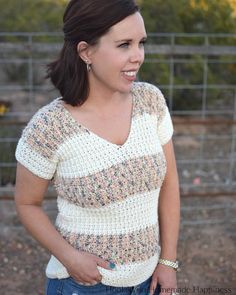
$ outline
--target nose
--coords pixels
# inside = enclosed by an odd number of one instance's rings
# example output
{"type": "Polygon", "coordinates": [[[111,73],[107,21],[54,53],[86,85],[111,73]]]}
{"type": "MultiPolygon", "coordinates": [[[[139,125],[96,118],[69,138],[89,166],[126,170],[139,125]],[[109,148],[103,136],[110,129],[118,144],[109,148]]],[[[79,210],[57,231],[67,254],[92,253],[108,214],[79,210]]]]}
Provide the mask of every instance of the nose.
{"type": "Polygon", "coordinates": [[[132,63],[136,63],[141,64],[144,60],[144,48],[142,47],[137,47],[139,48],[134,48],[132,51],[131,55],[130,60],[132,63]]]}

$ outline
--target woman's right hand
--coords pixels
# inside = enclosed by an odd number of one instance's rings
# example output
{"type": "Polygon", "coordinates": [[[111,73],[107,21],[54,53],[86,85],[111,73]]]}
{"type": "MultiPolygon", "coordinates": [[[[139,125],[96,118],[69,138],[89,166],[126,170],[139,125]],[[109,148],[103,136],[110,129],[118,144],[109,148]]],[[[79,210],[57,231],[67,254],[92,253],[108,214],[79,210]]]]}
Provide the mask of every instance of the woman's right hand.
{"type": "Polygon", "coordinates": [[[45,192],[47,191],[50,181],[35,175],[25,167],[19,163],[17,163],[17,172],[15,192],[15,199],[17,211],[22,223],[35,239],[65,266],[72,278],[79,282],[94,284],[101,281],[102,277],[97,267],[98,265],[106,269],[111,270],[109,266],[109,262],[102,259],[97,256],[87,252],[79,251],[72,247],[64,238],[52,223],[42,208],[43,201],[45,192]]]}
{"type": "Polygon", "coordinates": [[[102,277],[97,267],[98,266],[102,267],[109,270],[113,270],[115,266],[114,263],[111,268],[110,263],[111,262],[109,262],[93,254],[83,251],[79,251],[75,249],[74,248],[73,254],[70,258],[68,263],[64,266],[66,267],[68,272],[73,279],[79,283],[86,284],[94,285],[101,282],[102,278],[102,277]]]}

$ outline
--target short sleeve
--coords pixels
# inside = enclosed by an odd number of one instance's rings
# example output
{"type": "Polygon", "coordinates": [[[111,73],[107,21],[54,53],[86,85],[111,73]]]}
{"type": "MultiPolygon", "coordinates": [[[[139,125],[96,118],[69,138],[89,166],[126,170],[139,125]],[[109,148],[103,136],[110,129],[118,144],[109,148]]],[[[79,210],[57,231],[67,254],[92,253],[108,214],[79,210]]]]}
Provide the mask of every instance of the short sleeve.
{"type": "Polygon", "coordinates": [[[174,132],[172,120],[167,106],[165,108],[165,113],[163,118],[161,122],[158,127],[158,135],[162,146],[163,145],[164,145],[171,139],[174,132]]]}
{"type": "Polygon", "coordinates": [[[47,179],[52,179],[56,169],[58,160],[57,153],[57,147],[55,143],[53,132],[53,127],[52,122],[46,113],[42,111],[38,111],[33,117],[24,129],[22,133],[21,137],[18,142],[15,153],[16,160],[28,169],[34,174],[42,178],[47,179]]]}
{"type": "Polygon", "coordinates": [[[174,131],[173,125],[169,110],[167,105],[164,96],[161,91],[157,88],[156,89],[158,104],[157,111],[157,115],[159,119],[158,122],[157,131],[160,141],[161,145],[164,145],[172,138],[174,131]]]}

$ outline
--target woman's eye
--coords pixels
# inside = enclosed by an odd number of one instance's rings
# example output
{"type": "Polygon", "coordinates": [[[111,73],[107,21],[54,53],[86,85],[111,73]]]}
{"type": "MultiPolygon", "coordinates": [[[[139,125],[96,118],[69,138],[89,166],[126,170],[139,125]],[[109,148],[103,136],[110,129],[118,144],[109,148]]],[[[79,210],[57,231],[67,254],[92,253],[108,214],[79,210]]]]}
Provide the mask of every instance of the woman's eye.
{"type": "Polygon", "coordinates": [[[147,42],[148,41],[144,40],[139,43],[143,46],[147,43],[147,42]]]}
{"type": "Polygon", "coordinates": [[[129,43],[124,43],[119,46],[120,47],[125,48],[129,46],[129,43]]]}
{"type": "MultiPolygon", "coordinates": [[[[124,48],[128,48],[130,44],[131,43],[125,42],[127,43],[124,43],[120,45],[119,46],[119,47],[124,48]]],[[[141,41],[139,44],[142,46],[144,46],[147,41],[145,40],[141,41]]]]}

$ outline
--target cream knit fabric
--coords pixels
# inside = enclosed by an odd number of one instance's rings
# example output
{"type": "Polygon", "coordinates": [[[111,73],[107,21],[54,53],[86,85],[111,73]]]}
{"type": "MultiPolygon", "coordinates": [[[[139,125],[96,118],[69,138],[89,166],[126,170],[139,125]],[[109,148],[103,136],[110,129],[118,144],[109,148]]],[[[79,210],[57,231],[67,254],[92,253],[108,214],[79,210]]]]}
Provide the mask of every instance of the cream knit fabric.
{"type": "MultiPolygon", "coordinates": [[[[134,286],[141,283],[151,276],[158,262],[160,252],[158,216],[158,202],[159,192],[166,173],[166,162],[162,148],[171,138],[173,133],[173,127],[171,119],[164,97],[158,88],[148,83],[137,82],[133,84],[132,90],[133,104],[131,127],[129,135],[124,145],[116,145],[97,135],[75,120],[63,105],[61,99],[57,98],[47,105],[41,108],[33,117],[23,131],[16,150],[16,159],[36,175],[43,178],[52,180],[57,193],[58,214],[55,224],[56,228],[67,241],[76,249],[89,252],[116,264],[116,270],[109,270],[98,267],[103,278],[102,284],[120,287],[134,286]]],[[[56,257],[52,256],[46,268],[46,275],[50,278],[65,278],[69,276],[68,272],[56,257]]]]}

